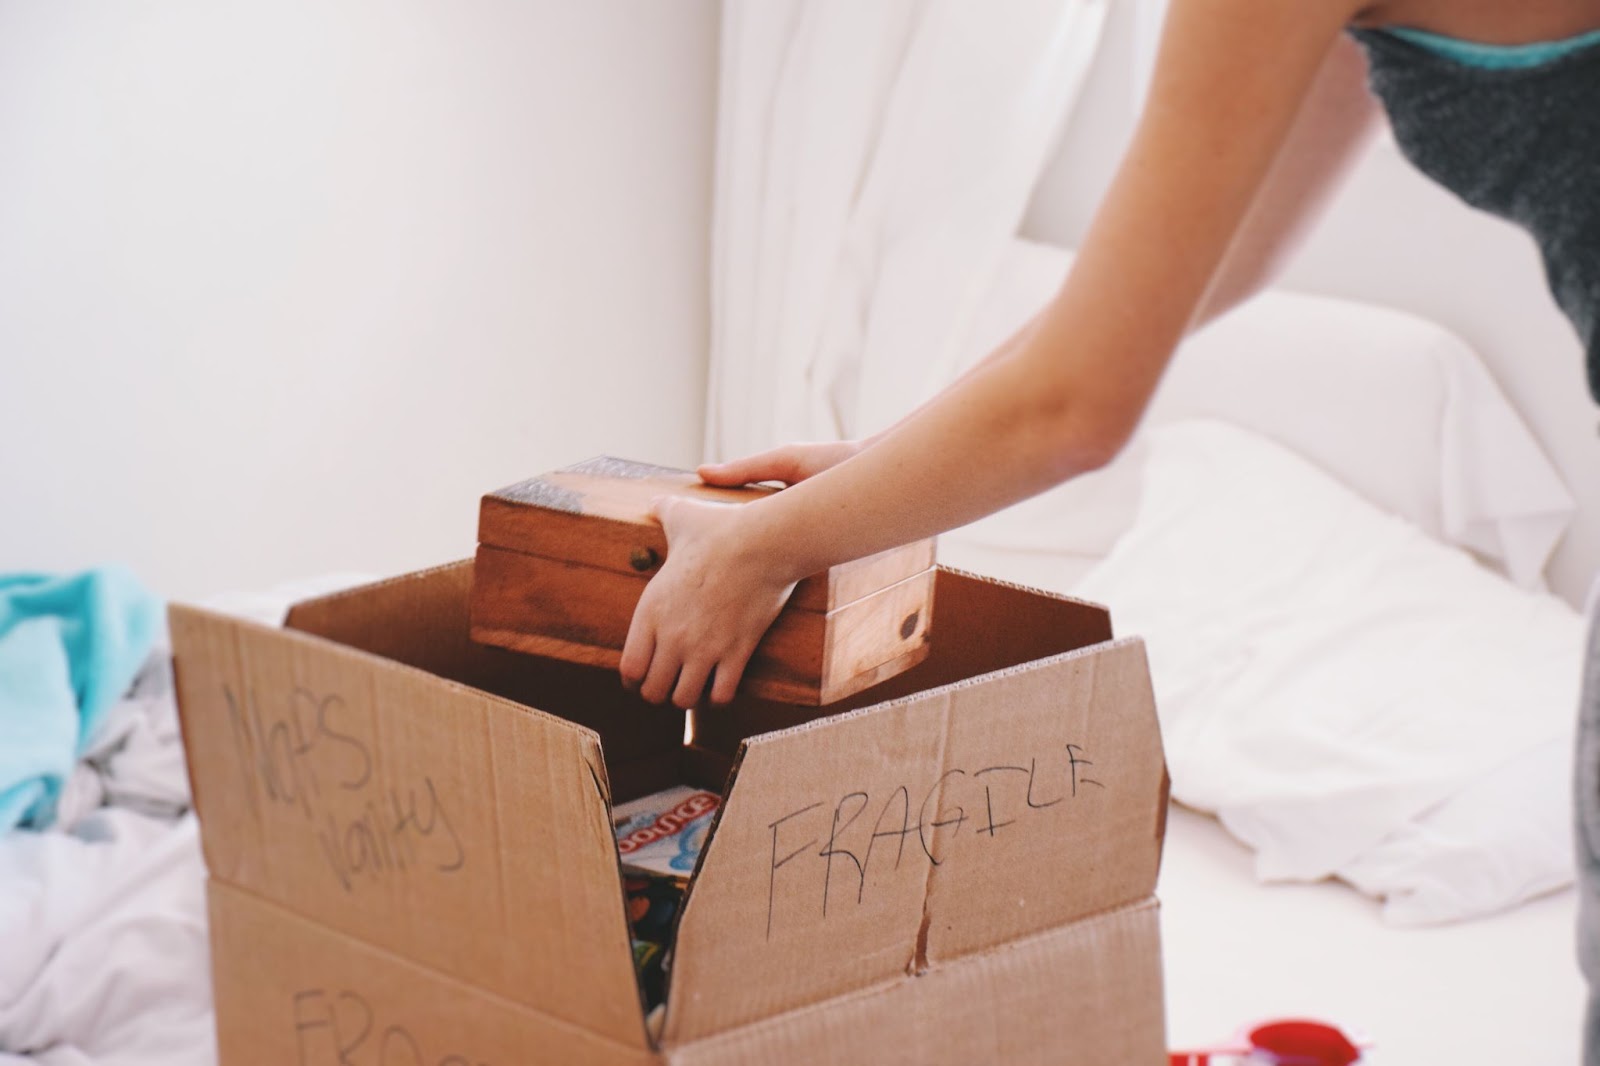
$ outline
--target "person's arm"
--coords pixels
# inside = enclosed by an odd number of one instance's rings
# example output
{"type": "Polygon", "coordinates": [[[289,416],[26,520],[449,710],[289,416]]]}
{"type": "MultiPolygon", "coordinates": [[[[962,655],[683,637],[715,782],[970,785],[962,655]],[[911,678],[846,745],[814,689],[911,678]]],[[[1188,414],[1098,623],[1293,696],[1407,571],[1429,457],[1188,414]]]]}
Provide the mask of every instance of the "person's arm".
{"type": "Polygon", "coordinates": [[[730,509],[669,498],[658,507],[671,550],[639,603],[622,657],[621,676],[651,700],[694,705],[714,675],[713,702],[729,700],[752,650],[799,579],[833,565],[964,524],[1108,462],[1133,430],[1175,346],[1194,320],[1340,33],[1360,5],[1348,0],[1172,0],[1148,105],[1112,188],[1101,206],[1065,285],[1018,347],[974,371],[859,453],[768,499],[730,509]]]}
{"type": "Polygon", "coordinates": [[[1190,325],[1191,333],[1220,317],[1273,283],[1321,216],[1332,197],[1380,127],[1380,107],[1367,88],[1367,62],[1359,44],[1342,34],[1330,49],[1267,176],[1232,241],[1190,325]]]}
{"type": "MultiPolygon", "coordinates": [[[[1218,319],[1271,284],[1306,236],[1377,127],[1378,106],[1366,88],[1367,69],[1364,54],[1352,39],[1341,36],[1330,50],[1266,178],[1230,245],[1188,329],[1191,333],[1218,319]]],[[[759,453],[699,467],[698,474],[710,485],[735,486],[762,480],[795,484],[845,460],[890,432],[893,426],[860,440],[785,444],[759,453]]],[[[1044,313],[1042,309],[948,386],[954,388],[981,369],[1012,355],[1024,344],[1044,313]]]]}
{"type": "MultiPolygon", "coordinates": [[[[755,482],[773,481],[794,485],[842,462],[881,439],[918,412],[914,411],[895,424],[870,436],[856,440],[787,443],[761,452],[725,461],[701,464],[696,472],[706,484],[736,488],[755,482]]],[[[941,393],[960,386],[968,377],[996,361],[1012,355],[1022,346],[1041,315],[1042,310],[1005,341],[956,378],[941,393]]]]}

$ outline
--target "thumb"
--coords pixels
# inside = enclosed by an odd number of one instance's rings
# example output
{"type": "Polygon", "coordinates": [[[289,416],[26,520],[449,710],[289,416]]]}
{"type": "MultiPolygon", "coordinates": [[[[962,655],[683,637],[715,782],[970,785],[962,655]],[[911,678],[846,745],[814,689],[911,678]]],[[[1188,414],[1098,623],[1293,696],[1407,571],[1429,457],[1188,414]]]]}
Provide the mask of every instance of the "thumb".
{"type": "Polygon", "coordinates": [[[654,497],[650,503],[649,512],[650,516],[656,519],[668,533],[669,537],[680,516],[682,507],[688,502],[679,497],[669,494],[662,494],[654,497]]]}

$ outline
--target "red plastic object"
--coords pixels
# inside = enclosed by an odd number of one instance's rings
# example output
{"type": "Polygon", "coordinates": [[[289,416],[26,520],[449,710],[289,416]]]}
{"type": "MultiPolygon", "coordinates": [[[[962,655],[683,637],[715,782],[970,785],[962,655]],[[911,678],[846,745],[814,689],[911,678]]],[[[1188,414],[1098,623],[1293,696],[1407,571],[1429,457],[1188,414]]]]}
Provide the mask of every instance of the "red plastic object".
{"type": "Polygon", "coordinates": [[[1264,1024],[1251,1030],[1248,1035],[1253,1050],[1267,1052],[1271,1057],[1267,1061],[1283,1066],[1350,1066],[1360,1058],[1360,1049],[1339,1029],[1322,1023],[1302,1020],[1284,1020],[1264,1024]]]}
{"type": "Polygon", "coordinates": [[[1247,1029],[1233,1045],[1186,1052],[1169,1053],[1169,1066],[1209,1066],[1212,1056],[1230,1056],[1266,1066],[1351,1066],[1360,1060],[1361,1048],[1336,1027],[1320,1022],[1295,1019],[1262,1022],[1247,1029]]]}

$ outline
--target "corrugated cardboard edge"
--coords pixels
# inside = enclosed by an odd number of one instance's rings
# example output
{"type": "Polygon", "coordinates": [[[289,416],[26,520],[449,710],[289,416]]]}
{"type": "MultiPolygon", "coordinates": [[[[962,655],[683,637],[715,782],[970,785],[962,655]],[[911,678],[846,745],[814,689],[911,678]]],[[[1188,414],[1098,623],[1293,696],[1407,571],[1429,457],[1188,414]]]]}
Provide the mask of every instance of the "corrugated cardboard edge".
{"type": "Polygon", "coordinates": [[[952,681],[1042,659],[1069,650],[1104,643],[1114,638],[1109,615],[1103,606],[1054,593],[1037,591],[946,566],[935,566],[935,594],[941,605],[928,648],[932,661],[944,658],[951,647],[964,646],[969,627],[951,613],[980,589],[980,599],[993,599],[995,593],[1027,596],[1045,613],[1061,615],[1060,621],[1070,640],[1033,641],[1020,655],[984,653],[985,664],[950,672],[943,669],[928,677],[919,676],[922,663],[901,674],[886,678],[872,688],[821,708],[803,708],[771,701],[737,702],[730,708],[700,708],[692,712],[696,736],[705,738],[705,746],[721,748],[731,758],[739,743],[746,738],[788,727],[795,722],[812,720],[822,713],[831,717],[927,690],[952,681]],[[957,597],[947,603],[945,596],[957,597]]]}
{"type": "MultiPolygon", "coordinates": [[[[482,689],[456,682],[402,663],[324,638],[306,627],[306,615],[341,603],[368,595],[375,590],[411,584],[437,574],[461,570],[471,571],[475,560],[469,557],[344,589],[297,602],[291,606],[286,614],[282,627],[403,669],[417,671],[444,684],[482,694],[487,698],[521,712],[529,713],[575,730],[593,742],[596,751],[602,754],[600,737],[593,729],[534,707],[501,697],[482,689]]],[[[600,789],[608,811],[612,804],[612,793],[604,757],[588,761],[590,772],[600,789]]]]}
{"type": "MultiPolygon", "coordinates": [[[[291,630],[297,639],[309,640],[389,669],[401,670],[447,687],[450,691],[478,697],[514,712],[531,715],[558,727],[575,732],[589,744],[597,755],[601,753],[600,737],[594,730],[573,721],[407,664],[323,637],[296,624],[296,613],[357,596],[365,590],[403,584],[408,577],[421,577],[472,563],[466,560],[360,586],[297,603],[291,607],[281,627],[266,626],[249,619],[177,602],[168,605],[168,616],[183,615],[241,626],[248,630],[266,633],[291,630]]],[[[588,759],[588,764],[609,810],[611,793],[603,759],[588,759]]]]}
{"type": "Polygon", "coordinates": [[[1109,627],[1111,612],[1106,605],[1057,591],[1044,589],[936,562],[935,569],[955,576],[1022,593],[1039,598],[1093,609],[1106,617],[1109,627]]]}
{"type": "MultiPolygon", "coordinates": [[[[795,1050],[801,1047],[809,1060],[839,1063],[918,1063],[926,1061],[958,1061],[948,1053],[955,1051],[972,1061],[1039,1062],[1062,1066],[1165,1066],[1166,1052],[1157,900],[1151,896],[939,965],[924,973],[896,978],[813,1003],[695,1041],[662,1049],[665,1061],[672,1066],[717,1066],[755,1061],[797,1061],[795,1050]],[[1108,934],[1149,939],[1148,945],[1110,945],[1108,949],[1127,972],[1106,982],[1116,996],[1136,995],[1131,1014],[1109,1020],[1097,1013],[1097,1020],[1121,1026],[1124,1042],[1138,1047],[1071,1046],[1076,1033],[1061,1024],[1060,1013],[1020,1008],[1033,1023],[1058,1029],[1061,1040],[1025,1040],[1026,1052],[983,1060],[979,1047],[962,1048],[961,1043],[990,1044],[986,1051],[996,1053],[999,1036],[974,1032],[1007,1020],[992,1017],[955,1016],[965,1007],[969,1016],[975,1005],[949,993],[962,977],[982,985],[981,969],[1027,968],[1056,957],[1094,953],[1099,938],[1108,934]],[[933,1025],[918,1025],[903,1000],[925,994],[949,1004],[950,1012],[937,1011],[933,1025]],[[919,1030],[945,1054],[931,1054],[913,1037],[919,1030]]],[[[1077,1005],[1066,1003],[1061,1014],[1077,1005]]]]}
{"type": "Polygon", "coordinates": [[[343,601],[357,599],[370,595],[375,590],[414,584],[440,574],[460,570],[470,570],[473,564],[471,556],[352,586],[298,601],[291,605],[286,614],[281,628],[310,633],[297,618],[343,601]]]}
{"type": "MultiPolygon", "coordinates": [[[[1046,666],[1092,656],[1109,649],[1136,646],[1143,649],[1145,643],[1141,637],[1122,637],[1063,652],[977,675],[878,703],[753,736],[744,742],[748,745],[825,728],[834,723],[865,717],[920,700],[945,695],[1046,666]]],[[[739,755],[742,760],[743,744],[739,755]]]]}

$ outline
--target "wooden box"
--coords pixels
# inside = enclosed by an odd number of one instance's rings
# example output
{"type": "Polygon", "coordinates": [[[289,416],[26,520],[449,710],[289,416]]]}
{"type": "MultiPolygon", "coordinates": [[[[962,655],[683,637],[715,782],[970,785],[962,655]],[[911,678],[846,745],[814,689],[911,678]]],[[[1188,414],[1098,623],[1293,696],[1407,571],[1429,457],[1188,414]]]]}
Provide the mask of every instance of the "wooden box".
{"type": "MultiPolygon", "coordinates": [[[[664,493],[739,504],[778,490],[755,486],[732,489],[705,486],[693,473],[602,456],[501,490],[483,497],[471,603],[471,635],[474,640],[532,654],[616,668],[637,601],[668,551],[664,532],[648,512],[653,499],[664,493]]],[[[819,705],[841,699],[906,670],[927,657],[934,584],[934,541],[930,539],[838,566],[801,582],[753,655],[740,686],[742,693],[789,703],[819,705]]]]}

